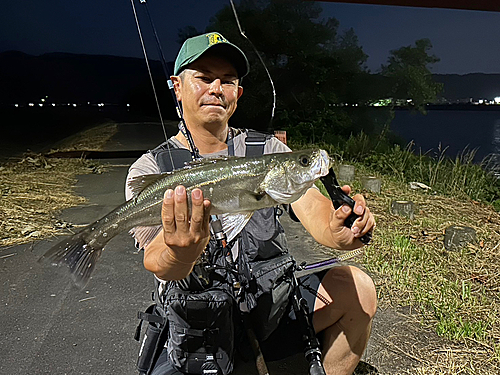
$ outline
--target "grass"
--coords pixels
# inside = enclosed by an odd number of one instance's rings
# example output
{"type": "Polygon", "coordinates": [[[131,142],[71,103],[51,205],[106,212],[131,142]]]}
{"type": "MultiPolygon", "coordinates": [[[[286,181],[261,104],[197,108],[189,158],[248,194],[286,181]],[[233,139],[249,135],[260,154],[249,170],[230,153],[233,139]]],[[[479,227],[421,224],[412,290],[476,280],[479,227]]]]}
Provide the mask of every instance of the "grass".
{"type": "MultiPolygon", "coordinates": [[[[70,228],[73,224],[62,222],[55,217],[55,213],[63,209],[85,203],[85,199],[74,194],[73,187],[76,182],[76,176],[80,174],[101,173],[102,167],[93,161],[82,159],[62,159],[48,158],[38,154],[25,155],[19,162],[13,162],[0,166],[0,247],[9,247],[60,234],[70,228]]],[[[60,144],[57,151],[77,150],[99,150],[116,131],[116,124],[107,124],[80,133],[76,136],[70,138],[60,144]]]]}
{"type": "Polygon", "coordinates": [[[419,322],[422,329],[431,329],[444,339],[442,346],[412,354],[412,358],[418,357],[422,364],[417,373],[424,374],[500,374],[500,248],[499,181],[487,170],[492,165],[488,158],[478,165],[474,163],[475,151],[466,150],[454,159],[446,158],[444,149],[439,148],[433,157],[414,153],[412,145],[402,148],[396,145],[379,153],[371,150],[366,137],[360,136],[357,143],[351,140],[348,147],[365,156],[353,158],[350,153],[331,145],[321,145],[337,160],[336,171],[340,163],[355,165],[357,179],[350,183],[354,193],[363,194],[378,223],[371,246],[366,247],[362,263],[375,280],[381,308],[389,306],[408,309],[419,322]],[[458,251],[449,251],[444,248],[444,230],[451,225],[471,226],[476,232],[478,241],[458,251]],[[411,200],[416,208],[415,219],[411,220],[391,214],[390,205],[392,200],[411,200]],[[374,175],[382,179],[382,192],[378,194],[363,190],[360,177],[374,175]],[[429,191],[416,191],[409,188],[410,181],[422,182],[431,187],[429,191]]]}
{"type": "MultiPolygon", "coordinates": [[[[371,245],[366,248],[362,263],[373,276],[376,282],[380,306],[408,307],[417,317],[422,327],[433,329],[438,335],[463,345],[473,340],[482,350],[477,353],[471,352],[459,359],[455,357],[455,365],[467,358],[472,362],[484,364],[482,372],[473,372],[470,364],[465,364],[459,372],[441,372],[446,373],[498,373],[500,366],[500,328],[498,323],[500,316],[500,299],[498,293],[500,289],[500,216],[491,205],[480,203],[469,198],[459,198],[434,192],[412,191],[399,175],[377,175],[383,179],[382,193],[375,194],[362,189],[358,179],[351,184],[355,193],[363,193],[377,221],[377,228],[371,245]],[[478,242],[458,251],[446,251],[443,245],[444,229],[451,225],[462,225],[474,228],[477,232],[478,242]],[[412,200],[416,206],[416,218],[412,220],[391,214],[389,210],[390,202],[396,200],[412,200]]],[[[377,172],[356,163],[357,176],[372,175],[377,172]]],[[[436,364],[428,365],[423,373],[440,373],[434,371],[436,364]]]]}

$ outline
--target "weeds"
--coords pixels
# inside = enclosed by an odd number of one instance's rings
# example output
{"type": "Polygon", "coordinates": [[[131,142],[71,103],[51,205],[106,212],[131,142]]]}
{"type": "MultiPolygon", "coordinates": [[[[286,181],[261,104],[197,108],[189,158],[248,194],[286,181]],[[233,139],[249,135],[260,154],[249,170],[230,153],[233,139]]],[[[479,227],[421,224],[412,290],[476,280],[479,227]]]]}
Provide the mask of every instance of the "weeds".
{"type": "Polygon", "coordinates": [[[355,165],[357,177],[376,174],[383,179],[384,188],[381,194],[373,194],[363,190],[358,180],[351,184],[354,191],[363,193],[377,221],[377,231],[372,245],[366,248],[363,264],[376,280],[378,294],[381,305],[406,306],[419,317],[422,326],[431,328],[439,335],[457,344],[452,350],[443,349],[427,355],[446,360],[448,370],[436,370],[439,366],[428,363],[421,373],[440,373],[489,374],[496,373],[500,365],[500,301],[498,294],[500,287],[500,215],[496,212],[500,207],[500,186],[489,159],[474,164],[476,150],[465,150],[454,158],[447,158],[445,147],[439,146],[434,154],[415,154],[412,143],[405,147],[395,145],[388,147],[378,140],[378,146],[362,134],[350,139],[345,148],[329,145],[319,145],[336,155],[336,161],[355,165]],[[463,225],[473,227],[478,234],[478,242],[460,251],[446,251],[443,245],[444,229],[451,225],[463,225]],[[416,208],[416,220],[411,220],[389,214],[390,202],[395,199],[412,200],[416,208]],[[407,184],[412,181],[421,182],[432,187],[430,192],[417,192],[409,189],[407,184]],[[351,152],[359,152],[364,157],[352,157],[351,152]]]}

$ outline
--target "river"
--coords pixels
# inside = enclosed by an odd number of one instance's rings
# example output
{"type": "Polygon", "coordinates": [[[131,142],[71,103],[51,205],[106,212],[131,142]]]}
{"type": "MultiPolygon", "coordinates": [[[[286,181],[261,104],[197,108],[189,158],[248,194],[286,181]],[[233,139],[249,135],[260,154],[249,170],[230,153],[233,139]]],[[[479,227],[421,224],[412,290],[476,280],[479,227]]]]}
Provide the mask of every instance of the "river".
{"type": "Polygon", "coordinates": [[[391,125],[391,130],[407,142],[415,141],[415,150],[429,151],[433,153],[437,151],[440,144],[442,149],[448,146],[446,153],[449,157],[454,157],[465,149],[477,149],[476,161],[480,161],[489,154],[500,154],[500,110],[431,110],[425,115],[404,110],[397,110],[391,125]]]}

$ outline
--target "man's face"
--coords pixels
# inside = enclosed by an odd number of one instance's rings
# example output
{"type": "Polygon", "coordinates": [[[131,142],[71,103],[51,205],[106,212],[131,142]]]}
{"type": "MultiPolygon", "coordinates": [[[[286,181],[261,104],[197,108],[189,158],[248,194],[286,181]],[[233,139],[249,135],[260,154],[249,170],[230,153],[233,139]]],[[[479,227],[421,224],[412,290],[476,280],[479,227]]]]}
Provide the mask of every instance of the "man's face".
{"type": "Polygon", "coordinates": [[[243,88],[239,86],[239,82],[236,70],[233,65],[226,60],[215,55],[209,54],[203,56],[191,64],[184,71],[182,80],[178,77],[172,77],[177,98],[182,104],[184,114],[187,122],[192,124],[205,125],[214,125],[225,126],[237,107],[237,100],[242,94],[243,88]]]}

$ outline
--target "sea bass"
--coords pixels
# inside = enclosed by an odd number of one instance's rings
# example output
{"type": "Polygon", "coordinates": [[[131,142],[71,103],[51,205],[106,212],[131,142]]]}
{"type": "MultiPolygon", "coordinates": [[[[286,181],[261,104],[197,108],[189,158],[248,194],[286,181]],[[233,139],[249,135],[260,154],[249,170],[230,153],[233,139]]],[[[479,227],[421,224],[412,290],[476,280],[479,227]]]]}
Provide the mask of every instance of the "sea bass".
{"type": "Polygon", "coordinates": [[[203,191],[203,196],[211,202],[211,214],[246,213],[250,214],[256,210],[281,204],[288,204],[297,200],[321,177],[327,174],[330,166],[330,159],[326,151],[317,149],[265,155],[251,158],[239,157],[225,157],[213,159],[204,159],[190,163],[186,167],[165,174],[139,176],[131,180],[129,185],[135,195],[129,200],[70,238],[59,243],[46,252],[40,260],[67,267],[75,283],[81,288],[86,284],[105,245],[118,233],[138,227],[142,229],[134,234],[143,247],[158,233],[158,225],[161,225],[161,210],[164,192],[179,185],[185,186],[189,201],[192,189],[199,188],[203,191]]]}

